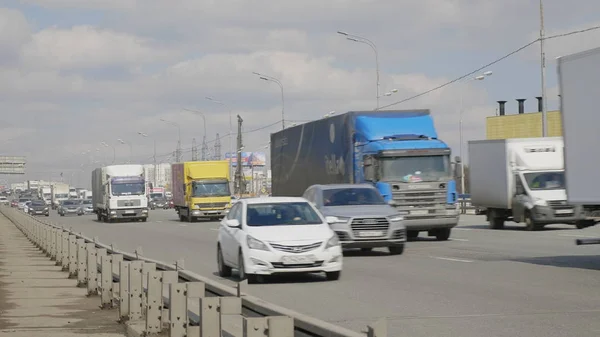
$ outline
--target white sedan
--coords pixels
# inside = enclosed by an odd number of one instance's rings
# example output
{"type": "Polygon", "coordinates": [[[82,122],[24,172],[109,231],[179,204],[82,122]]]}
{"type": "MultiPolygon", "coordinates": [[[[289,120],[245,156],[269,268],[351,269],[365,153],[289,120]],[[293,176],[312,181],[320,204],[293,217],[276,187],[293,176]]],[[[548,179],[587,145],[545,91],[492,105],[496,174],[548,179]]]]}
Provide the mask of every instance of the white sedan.
{"type": "Polygon", "coordinates": [[[327,220],[332,221],[336,219],[325,219],[305,198],[269,197],[261,198],[240,199],[231,209],[228,215],[221,222],[218,235],[217,256],[218,269],[220,277],[230,277],[233,268],[237,269],[240,280],[247,279],[250,284],[256,282],[259,275],[268,275],[294,273],[313,273],[324,272],[328,280],[339,280],[342,268],[342,250],[337,236],[329,226],[327,220]]]}

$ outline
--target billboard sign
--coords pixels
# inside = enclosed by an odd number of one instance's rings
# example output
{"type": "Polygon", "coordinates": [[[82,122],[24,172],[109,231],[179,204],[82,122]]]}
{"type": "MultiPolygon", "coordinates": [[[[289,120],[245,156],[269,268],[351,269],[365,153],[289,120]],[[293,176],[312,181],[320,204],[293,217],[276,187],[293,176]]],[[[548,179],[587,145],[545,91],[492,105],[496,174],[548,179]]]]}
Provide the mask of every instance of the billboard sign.
{"type": "MultiPolygon", "coordinates": [[[[266,154],[263,152],[242,152],[241,155],[242,166],[262,166],[266,165],[266,154]]],[[[225,155],[225,160],[230,160],[233,167],[237,167],[237,154],[234,153],[233,156],[229,151],[225,155]]]]}
{"type": "Polygon", "coordinates": [[[26,161],[25,157],[19,156],[0,156],[0,174],[25,174],[26,161]]]}

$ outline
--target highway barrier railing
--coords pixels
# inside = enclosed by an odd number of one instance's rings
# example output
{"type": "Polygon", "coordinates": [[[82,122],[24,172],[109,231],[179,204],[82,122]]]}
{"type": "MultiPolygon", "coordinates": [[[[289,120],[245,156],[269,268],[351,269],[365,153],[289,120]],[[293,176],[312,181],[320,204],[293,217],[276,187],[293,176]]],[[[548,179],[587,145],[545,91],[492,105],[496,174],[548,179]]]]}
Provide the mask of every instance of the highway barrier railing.
{"type": "Polygon", "coordinates": [[[13,208],[0,205],[0,212],[14,223],[30,240],[68,273],[70,277],[76,279],[79,287],[87,287],[88,296],[99,296],[100,306],[104,310],[117,309],[120,322],[143,327],[140,335],[166,334],[172,337],[198,337],[221,336],[226,318],[237,316],[242,318],[242,335],[232,337],[289,337],[293,336],[330,337],[387,337],[387,322],[382,319],[369,326],[362,332],[353,331],[267,302],[245,293],[246,281],[238,283],[235,289],[184,269],[183,260],[172,264],[143,257],[140,247],[133,253],[120,251],[114,245],[110,246],[76,232],[32,216],[13,208]]]}

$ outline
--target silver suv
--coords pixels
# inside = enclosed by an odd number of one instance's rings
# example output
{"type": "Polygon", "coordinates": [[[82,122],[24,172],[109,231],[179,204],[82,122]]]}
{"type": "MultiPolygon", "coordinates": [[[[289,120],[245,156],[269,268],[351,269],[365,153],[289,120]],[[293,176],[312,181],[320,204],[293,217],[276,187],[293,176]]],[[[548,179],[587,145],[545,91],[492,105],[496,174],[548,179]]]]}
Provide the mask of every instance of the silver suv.
{"type": "Polygon", "coordinates": [[[324,216],[336,218],[335,222],[329,224],[338,236],[343,248],[359,248],[365,252],[380,247],[387,247],[391,255],[402,255],[406,239],[406,229],[403,223],[404,217],[393,207],[387,204],[376,188],[367,184],[334,184],[330,185],[313,185],[306,190],[303,197],[313,203],[324,216]]]}

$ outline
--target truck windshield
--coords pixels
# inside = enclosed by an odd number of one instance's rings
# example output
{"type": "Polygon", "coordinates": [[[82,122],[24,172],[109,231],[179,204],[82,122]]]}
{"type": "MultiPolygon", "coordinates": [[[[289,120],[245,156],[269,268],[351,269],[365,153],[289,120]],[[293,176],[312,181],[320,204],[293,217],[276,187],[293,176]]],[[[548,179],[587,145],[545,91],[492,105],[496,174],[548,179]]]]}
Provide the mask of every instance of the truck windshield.
{"type": "Polygon", "coordinates": [[[143,182],[129,183],[115,183],[113,182],[111,186],[111,191],[114,196],[137,195],[144,195],[145,191],[145,185],[143,182]]]}
{"type": "Polygon", "coordinates": [[[381,205],[386,203],[378,191],[368,188],[340,188],[338,189],[327,189],[323,191],[323,200],[324,206],[337,206],[360,205],[381,205]]]}
{"type": "Polygon", "coordinates": [[[382,181],[401,181],[408,182],[431,181],[438,181],[443,178],[450,177],[450,164],[449,157],[444,155],[438,155],[434,156],[416,156],[394,157],[384,157],[380,159],[381,165],[382,181]]]}
{"type": "Polygon", "coordinates": [[[538,172],[524,173],[524,177],[528,185],[531,190],[548,190],[565,189],[565,184],[564,171],[548,171],[544,172],[538,172]]]}
{"type": "Polygon", "coordinates": [[[229,187],[229,183],[226,181],[197,181],[193,182],[192,189],[192,197],[218,197],[229,196],[231,195],[229,187]]]}

